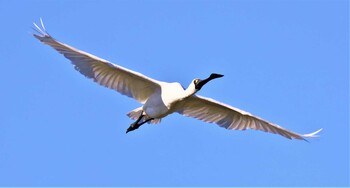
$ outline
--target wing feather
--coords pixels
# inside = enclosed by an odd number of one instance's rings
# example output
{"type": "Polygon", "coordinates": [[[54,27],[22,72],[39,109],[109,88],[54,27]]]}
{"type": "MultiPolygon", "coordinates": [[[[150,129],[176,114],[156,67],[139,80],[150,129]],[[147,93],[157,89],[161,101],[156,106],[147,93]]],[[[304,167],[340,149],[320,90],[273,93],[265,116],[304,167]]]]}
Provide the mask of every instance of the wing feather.
{"type": "Polygon", "coordinates": [[[212,99],[194,95],[180,102],[177,112],[183,115],[195,118],[206,122],[219,124],[219,126],[227,129],[242,130],[250,129],[263,131],[280,135],[290,139],[295,139],[304,140],[309,137],[315,137],[320,130],[310,134],[299,134],[288,130],[275,124],[271,123],[256,116],[254,116],[249,113],[225,104],[219,102],[212,99]]]}
{"type": "Polygon", "coordinates": [[[89,78],[103,86],[113,89],[126,96],[133,98],[142,103],[146,103],[145,102],[151,94],[160,89],[160,86],[158,81],[147,77],[139,73],[111,63],[106,60],[100,58],[86,52],[76,49],[66,44],[60,42],[55,39],[48,34],[45,30],[43,24],[40,27],[34,23],[35,29],[39,34],[33,34],[36,38],[45,44],[49,45],[70,60],[76,70],[78,71],[86,77],[89,78]]]}

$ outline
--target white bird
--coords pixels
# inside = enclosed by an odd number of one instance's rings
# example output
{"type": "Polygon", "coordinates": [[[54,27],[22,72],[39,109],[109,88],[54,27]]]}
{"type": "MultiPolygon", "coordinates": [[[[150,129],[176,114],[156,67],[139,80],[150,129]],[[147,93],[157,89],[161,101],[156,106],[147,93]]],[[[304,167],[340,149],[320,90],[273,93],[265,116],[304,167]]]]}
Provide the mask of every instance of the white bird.
{"type": "Polygon", "coordinates": [[[299,134],[291,131],[262,119],[249,113],[228,105],[219,102],[212,99],[203,97],[195,94],[207,83],[211,80],[222,77],[223,75],[213,73],[207,79],[194,79],[185,90],[179,83],[169,83],[156,80],[145,76],[139,73],[114,64],[108,61],[55,40],[52,36],[48,34],[41,19],[41,27],[34,23],[35,29],[38,33],[32,35],[45,44],[49,45],[70,60],[76,70],[88,78],[104,86],[115,90],[122,94],[133,98],[144,105],[126,114],[132,119],[137,120],[129,126],[126,132],[132,131],[138,128],[145,123],[149,123],[154,124],[159,123],[162,118],[174,112],[201,120],[205,122],[214,123],[226,129],[243,130],[250,129],[263,131],[278,134],[290,139],[307,140],[304,138],[317,137],[317,133],[321,131],[322,129],[309,134],[299,134]]]}

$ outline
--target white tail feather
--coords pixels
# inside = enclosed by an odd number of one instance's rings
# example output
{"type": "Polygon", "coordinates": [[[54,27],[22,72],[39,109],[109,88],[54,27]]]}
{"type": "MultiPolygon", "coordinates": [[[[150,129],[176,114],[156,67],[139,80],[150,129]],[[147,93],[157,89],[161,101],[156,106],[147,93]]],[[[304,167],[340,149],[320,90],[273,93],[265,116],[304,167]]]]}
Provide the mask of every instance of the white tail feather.
{"type": "Polygon", "coordinates": [[[132,111],[127,114],[128,117],[134,120],[138,119],[142,112],[142,107],[140,107],[132,111]]]}
{"type": "MultiPolygon", "coordinates": [[[[143,111],[142,107],[140,107],[128,113],[127,116],[134,120],[137,120],[140,116],[143,111]]],[[[151,124],[157,124],[161,122],[161,119],[154,119],[149,122],[151,124]]],[[[147,118],[146,116],[142,118],[141,121],[141,122],[146,120],[147,118]]]]}

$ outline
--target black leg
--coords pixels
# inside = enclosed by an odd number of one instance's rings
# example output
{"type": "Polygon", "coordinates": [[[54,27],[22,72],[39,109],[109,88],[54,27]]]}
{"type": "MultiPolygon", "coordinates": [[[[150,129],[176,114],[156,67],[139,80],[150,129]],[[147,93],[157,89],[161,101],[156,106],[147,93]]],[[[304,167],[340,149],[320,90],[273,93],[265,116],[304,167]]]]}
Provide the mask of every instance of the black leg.
{"type": "Polygon", "coordinates": [[[131,124],[129,128],[127,129],[126,133],[127,133],[136,129],[137,129],[142,125],[154,119],[155,118],[150,118],[144,121],[139,124],[138,123],[142,118],[144,115],[141,115],[135,123],[131,124]]]}
{"type": "Polygon", "coordinates": [[[126,133],[127,133],[136,129],[140,127],[139,126],[138,124],[140,120],[145,116],[141,113],[141,114],[137,120],[133,123],[132,123],[128,129],[127,129],[126,133]]]}
{"type": "Polygon", "coordinates": [[[141,113],[141,114],[137,120],[136,119],[136,123],[135,121],[134,124],[138,124],[140,120],[145,116],[141,113]]]}
{"type": "Polygon", "coordinates": [[[154,120],[154,118],[149,118],[151,119],[148,119],[138,125],[140,126],[152,120],[154,120]]]}

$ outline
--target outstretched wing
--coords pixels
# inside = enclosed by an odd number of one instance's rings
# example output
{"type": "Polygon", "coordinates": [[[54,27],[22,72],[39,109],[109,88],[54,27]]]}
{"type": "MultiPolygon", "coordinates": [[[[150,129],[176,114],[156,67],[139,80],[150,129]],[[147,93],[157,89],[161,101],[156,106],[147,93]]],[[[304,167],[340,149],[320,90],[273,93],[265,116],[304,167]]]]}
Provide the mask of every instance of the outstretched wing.
{"type": "Polygon", "coordinates": [[[122,67],[109,62],[108,61],[83,51],[74,48],[66,44],[60,42],[55,39],[46,32],[43,24],[41,20],[41,27],[34,23],[35,29],[38,33],[32,35],[45,44],[49,45],[70,60],[73,65],[74,65],[75,69],[88,78],[89,78],[103,86],[113,89],[126,96],[133,98],[142,103],[145,103],[148,97],[161,88],[158,81],[145,76],[139,73],[122,67]]]}
{"type": "Polygon", "coordinates": [[[288,130],[275,124],[269,122],[253,115],[249,113],[225,104],[219,102],[209,98],[205,98],[200,96],[192,96],[187,99],[182,101],[179,105],[179,109],[177,112],[185,116],[189,116],[206,122],[219,124],[219,126],[227,129],[242,130],[250,129],[259,130],[276,134],[278,134],[290,139],[295,139],[304,140],[309,137],[316,137],[316,134],[322,130],[322,129],[310,134],[299,134],[288,130]]]}

